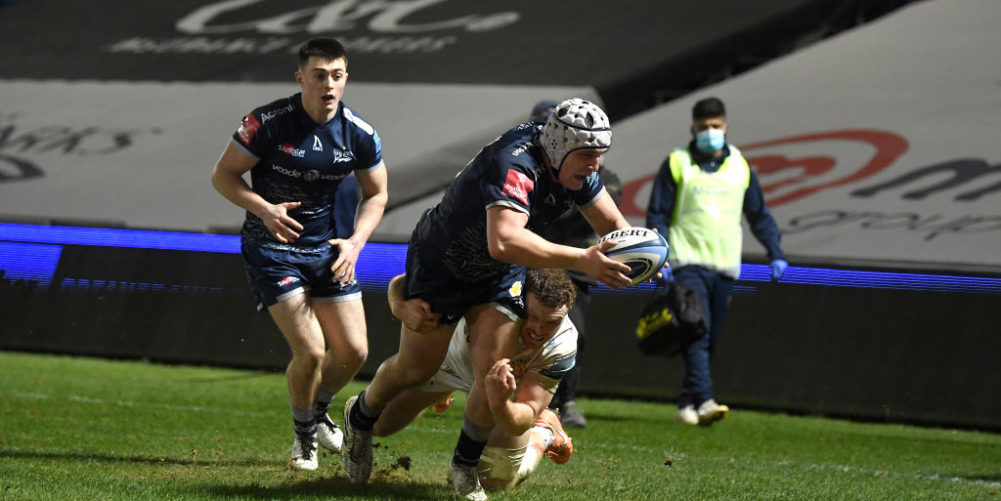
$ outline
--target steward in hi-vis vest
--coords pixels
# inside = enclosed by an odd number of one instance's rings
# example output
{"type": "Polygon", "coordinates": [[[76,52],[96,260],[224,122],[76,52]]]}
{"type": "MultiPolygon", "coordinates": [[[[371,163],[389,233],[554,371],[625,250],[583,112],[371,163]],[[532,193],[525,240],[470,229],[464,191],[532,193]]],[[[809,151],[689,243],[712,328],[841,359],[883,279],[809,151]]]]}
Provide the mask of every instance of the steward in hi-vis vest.
{"type": "Polygon", "coordinates": [[[675,268],[691,264],[703,266],[735,278],[739,276],[742,240],[741,217],[744,199],[750,180],[750,168],[736,147],[729,146],[729,152],[716,172],[707,172],[693,162],[692,153],[686,148],[679,148],[672,152],[668,161],[671,176],[678,188],[671,219],[676,222],[670,226],[668,235],[671,252],[671,266],[675,268]]]}
{"type": "Polygon", "coordinates": [[[702,300],[707,322],[707,334],[684,344],[681,350],[685,363],[681,394],[678,401],[677,420],[683,423],[708,425],[727,416],[729,408],[713,401],[709,362],[717,341],[734,282],[740,275],[742,246],[741,214],[747,216],[753,234],[768,251],[773,282],[780,279],[788,265],[780,246],[780,231],[764,201],[763,193],[753,170],[737,148],[726,143],[727,128],[725,107],[718,98],[707,98],[696,103],[692,111],[692,141],[684,148],[674,149],[662,164],[653,184],[647,211],[646,225],[667,236],[670,248],[669,261],[670,268],[663,271],[663,282],[675,282],[675,287],[696,292],[702,300]]]}

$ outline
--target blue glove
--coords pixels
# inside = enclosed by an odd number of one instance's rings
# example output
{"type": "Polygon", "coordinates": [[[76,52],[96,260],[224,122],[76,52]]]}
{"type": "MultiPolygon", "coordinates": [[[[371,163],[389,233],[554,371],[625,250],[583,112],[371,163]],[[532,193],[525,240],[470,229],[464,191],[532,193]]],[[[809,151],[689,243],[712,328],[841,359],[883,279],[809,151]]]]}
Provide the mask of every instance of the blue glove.
{"type": "Polygon", "coordinates": [[[785,271],[789,265],[787,261],[783,259],[775,259],[770,262],[771,274],[771,281],[775,282],[781,279],[785,271]]]}

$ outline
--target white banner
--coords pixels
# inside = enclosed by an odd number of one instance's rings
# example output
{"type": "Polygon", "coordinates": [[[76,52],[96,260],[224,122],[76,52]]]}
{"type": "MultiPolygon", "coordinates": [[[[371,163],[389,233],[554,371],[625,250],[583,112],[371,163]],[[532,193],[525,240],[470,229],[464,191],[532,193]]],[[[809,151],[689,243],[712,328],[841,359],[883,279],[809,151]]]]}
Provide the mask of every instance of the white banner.
{"type": "MultiPolygon", "coordinates": [[[[740,147],[756,169],[770,207],[783,231],[783,247],[793,261],[872,261],[916,264],[924,267],[1001,269],[1001,102],[999,65],[993,63],[1001,38],[995,22],[1001,17],[1001,3],[994,0],[915,3],[866,26],[816,44],[713,87],[613,124],[613,144],[606,162],[626,184],[623,211],[634,224],[643,224],[650,182],[670,148],[688,143],[691,105],[699,98],[715,94],[728,104],[729,141],[740,147]]],[[[213,165],[243,115],[255,107],[298,91],[289,74],[289,84],[225,84],[32,81],[0,80],[0,220],[57,221],[196,231],[238,228],[243,212],[215,193],[208,178],[213,165]]],[[[377,232],[383,239],[406,240],[418,215],[441,195],[413,188],[423,181],[439,184],[506,127],[526,118],[533,104],[542,98],[596,97],[590,88],[469,85],[376,84],[356,82],[348,85],[345,101],[377,128],[383,140],[391,190],[397,200],[413,200],[387,215],[377,232]]],[[[762,248],[747,234],[745,254],[762,254],[762,248]]]]}
{"type": "MultiPolygon", "coordinates": [[[[783,232],[783,249],[795,259],[888,261],[955,268],[968,266],[1001,269],[1001,115],[1001,68],[994,62],[1001,38],[995,22],[1001,17],[1001,1],[984,0],[960,2],[921,2],[898,11],[877,22],[817,44],[741,76],[613,125],[614,145],[606,160],[627,183],[624,211],[634,223],[643,224],[651,177],[672,147],[688,143],[691,105],[701,97],[716,96],[726,101],[728,116],[728,141],[739,146],[756,169],[770,207],[783,232]]],[[[747,231],[745,253],[764,254],[760,246],[747,231]]]]}

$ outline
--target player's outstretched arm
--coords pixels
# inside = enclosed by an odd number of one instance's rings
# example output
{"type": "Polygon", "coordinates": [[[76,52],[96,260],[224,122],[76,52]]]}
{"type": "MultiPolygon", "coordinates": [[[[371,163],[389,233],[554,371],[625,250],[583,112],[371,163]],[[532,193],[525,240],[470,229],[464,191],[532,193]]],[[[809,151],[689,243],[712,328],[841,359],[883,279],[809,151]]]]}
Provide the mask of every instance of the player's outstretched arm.
{"type": "Polygon", "coordinates": [[[619,287],[629,285],[630,281],[623,273],[629,271],[628,266],[604,256],[603,250],[584,249],[553,243],[527,229],[528,215],[509,208],[499,206],[490,208],[487,213],[487,238],[491,256],[497,260],[529,267],[540,268],[578,269],[612,287],[619,287]]]}

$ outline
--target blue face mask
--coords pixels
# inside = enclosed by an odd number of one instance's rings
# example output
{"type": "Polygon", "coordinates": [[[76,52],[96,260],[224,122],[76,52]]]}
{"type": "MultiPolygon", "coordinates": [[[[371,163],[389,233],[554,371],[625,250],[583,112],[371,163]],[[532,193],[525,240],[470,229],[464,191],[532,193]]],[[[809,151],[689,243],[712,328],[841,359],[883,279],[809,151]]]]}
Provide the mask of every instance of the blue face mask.
{"type": "Polygon", "coordinates": [[[718,129],[708,129],[698,133],[696,136],[696,147],[701,151],[707,154],[713,154],[722,149],[725,143],[725,131],[718,129]]]}

